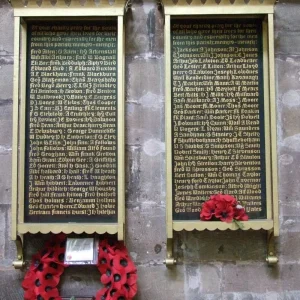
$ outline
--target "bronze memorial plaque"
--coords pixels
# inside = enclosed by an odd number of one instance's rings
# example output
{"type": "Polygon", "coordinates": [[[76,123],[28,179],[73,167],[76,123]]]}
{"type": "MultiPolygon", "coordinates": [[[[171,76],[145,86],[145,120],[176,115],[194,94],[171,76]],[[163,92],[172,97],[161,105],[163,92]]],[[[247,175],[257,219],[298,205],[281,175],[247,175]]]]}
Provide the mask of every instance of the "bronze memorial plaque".
{"type": "Polygon", "coordinates": [[[262,20],[257,18],[225,19],[171,19],[171,34],[172,130],[173,150],[172,154],[173,172],[173,220],[199,220],[199,213],[202,203],[212,195],[220,193],[233,195],[245,207],[250,219],[266,219],[266,187],[264,109],[263,65],[263,45],[262,20]]]}
{"type": "Polygon", "coordinates": [[[117,140],[117,20],[103,20],[101,21],[70,21],[28,22],[27,38],[26,140],[25,167],[25,222],[79,222],[116,223],[118,219],[117,208],[117,151],[118,145],[117,140]]]}

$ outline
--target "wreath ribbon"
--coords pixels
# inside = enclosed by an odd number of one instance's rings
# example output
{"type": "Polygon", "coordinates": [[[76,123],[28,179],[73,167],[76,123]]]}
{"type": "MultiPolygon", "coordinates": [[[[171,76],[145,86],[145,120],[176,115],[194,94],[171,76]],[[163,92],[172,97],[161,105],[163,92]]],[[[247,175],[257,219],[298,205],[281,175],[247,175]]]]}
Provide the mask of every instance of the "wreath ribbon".
{"type": "MultiPolygon", "coordinates": [[[[137,292],[137,270],[133,262],[129,256],[127,249],[122,242],[110,242],[106,240],[99,241],[98,254],[98,260],[97,267],[101,275],[100,280],[104,287],[98,291],[95,297],[96,300],[132,300],[137,292]]],[[[64,258],[66,242],[66,234],[60,234],[58,235],[53,235],[51,239],[46,243],[44,249],[33,256],[30,267],[26,274],[22,284],[24,291],[24,300],[61,300],[57,286],[60,281],[60,277],[64,272],[64,268],[68,266],[64,262],[64,258]]]]}

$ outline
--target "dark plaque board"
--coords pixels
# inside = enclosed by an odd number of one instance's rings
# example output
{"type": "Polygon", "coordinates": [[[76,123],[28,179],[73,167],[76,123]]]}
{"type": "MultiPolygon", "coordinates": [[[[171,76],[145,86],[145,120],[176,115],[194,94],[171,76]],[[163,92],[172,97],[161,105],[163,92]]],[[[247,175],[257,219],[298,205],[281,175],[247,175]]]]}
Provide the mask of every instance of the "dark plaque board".
{"type": "Polygon", "coordinates": [[[173,151],[172,155],[173,171],[173,220],[199,220],[199,213],[202,203],[212,195],[219,193],[234,195],[245,208],[251,219],[266,219],[266,187],[265,154],[263,66],[262,23],[261,19],[246,19],[210,19],[206,20],[188,19],[171,19],[171,71],[172,93],[171,98],[173,151]]]}
{"type": "Polygon", "coordinates": [[[117,19],[108,21],[88,21],[36,22],[28,24],[27,57],[26,132],[25,175],[25,222],[94,222],[117,223],[117,162],[117,122],[117,19]]]}

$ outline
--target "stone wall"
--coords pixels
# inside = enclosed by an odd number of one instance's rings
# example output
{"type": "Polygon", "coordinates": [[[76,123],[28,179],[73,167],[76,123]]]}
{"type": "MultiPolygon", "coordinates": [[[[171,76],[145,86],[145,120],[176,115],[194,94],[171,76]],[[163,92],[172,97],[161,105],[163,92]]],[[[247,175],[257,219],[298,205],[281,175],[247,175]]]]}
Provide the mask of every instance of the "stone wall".
{"type": "MultiPolygon", "coordinates": [[[[278,252],[280,261],[277,267],[268,267],[265,262],[266,246],[266,232],[184,232],[175,234],[175,249],[179,262],[177,267],[168,269],[162,264],[166,254],[165,213],[165,175],[164,110],[164,26],[162,14],[158,11],[154,2],[134,1],[132,10],[128,13],[126,21],[126,200],[126,224],[127,246],[138,267],[139,281],[139,291],[136,299],[143,300],[215,300],[219,299],[230,300],[300,300],[300,202],[298,198],[300,190],[300,0],[289,1],[281,0],[275,7],[276,92],[276,99],[278,111],[278,151],[280,218],[280,237],[278,241],[278,252]]],[[[21,282],[25,272],[12,269],[11,264],[17,254],[14,243],[10,241],[11,164],[12,140],[12,91],[14,54],[13,53],[13,10],[5,0],[0,0],[0,300],[22,300],[21,282]]],[[[94,295],[101,286],[99,282],[99,273],[92,267],[73,267],[66,270],[61,286],[61,295],[94,295]]],[[[26,235],[26,259],[39,249],[44,236],[26,235]]]]}

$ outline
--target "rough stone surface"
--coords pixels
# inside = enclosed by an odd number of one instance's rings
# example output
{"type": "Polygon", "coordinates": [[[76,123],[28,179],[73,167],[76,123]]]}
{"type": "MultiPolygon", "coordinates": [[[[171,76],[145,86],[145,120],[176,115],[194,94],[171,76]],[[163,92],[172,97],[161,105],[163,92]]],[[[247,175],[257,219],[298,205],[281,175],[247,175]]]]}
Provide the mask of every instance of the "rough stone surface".
{"type": "Polygon", "coordinates": [[[0,163],[1,167],[0,172],[0,195],[1,203],[0,205],[5,204],[10,204],[11,202],[11,162],[12,164],[11,155],[11,151],[6,149],[5,147],[2,153],[0,151],[0,163]]]}
{"type": "Polygon", "coordinates": [[[23,299],[23,292],[21,288],[21,284],[25,274],[25,272],[19,271],[14,270],[12,267],[0,267],[0,300],[10,300],[23,299]]]}
{"type": "MultiPolygon", "coordinates": [[[[163,17],[154,2],[138,0],[133,2],[132,10],[127,14],[125,23],[126,31],[126,227],[127,247],[138,268],[139,279],[137,300],[284,300],[300,300],[300,201],[300,53],[300,0],[281,0],[276,6],[275,15],[276,91],[278,150],[280,218],[280,235],[277,248],[280,262],[277,267],[270,268],[264,262],[266,250],[266,233],[261,231],[237,232],[186,232],[174,233],[175,253],[178,258],[178,265],[173,268],[166,268],[163,264],[166,253],[165,194],[165,171],[164,58],[164,24],[163,17]]],[[[14,58],[13,47],[13,11],[6,0],[0,0],[0,214],[0,300],[22,300],[21,282],[25,272],[15,270],[10,266],[16,255],[15,244],[10,241],[11,221],[10,199],[11,195],[11,174],[13,67],[14,58]]],[[[88,267],[73,267],[67,268],[60,284],[61,296],[92,296],[101,288],[98,271],[93,266],[88,267]]],[[[25,239],[25,256],[27,263],[33,254],[37,252],[48,236],[26,234],[25,239]]]]}
{"type": "Polygon", "coordinates": [[[4,56],[0,56],[0,73],[1,79],[0,83],[1,99],[6,100],[10,100],[12,99],[13,87],[13,83],[11,79],[12,77],[13,79],[13,67],[11,58],[12,57],[3,55],[4,56]]]}
{"type": "Polygon", "coordinates": [[[11,100],[7,101],[8,100],[1,101],[0,99],[0,126],[1,130],[0,135],[1,144],[0,149],[0,154],[2,153],[3,154],[7,153],[11,151],[12,137],[12,102],[11,100]]]}
{"type": "MultiPolygon", "coordinates": [[[[4,56],[9,56],[6,59],[10,60],[11,58],[10,56],[13,52],[13,46],[14,48],[13,39],[14,41],[13,30],[14,26],[13,25],[13,11],[9,5],[7,5],[7,1],[5,0],[0,0],[0,29],[1,27],[0,34],[0,55],[4,53],[4,56]]],[[[4,57],[0,58],[0,63],[4,58],[2,58],[4,57]]],[[[10,78],[10,82],[12,81],[10,78]]]]}
{"type": "Polygon", "coordinates": [[[216,260],[219,261],[242,261],[249,260],[253,261],[257,260],[261,261],[264,260],[265,252],[264,245],[265,247],[266,234],[263,232],[248,232],[246,236],[243,232],[198,232],[194,231],[192,232],[188,232],[176,233],[175,238],[177,242],[177,253],[179,261],[190,262],[206,261],[207,262],[216,260]],[[252,244],[254,240],[256,244],[252,244]],[[248,251],[250,247],[252,251],[248,251]]]}

